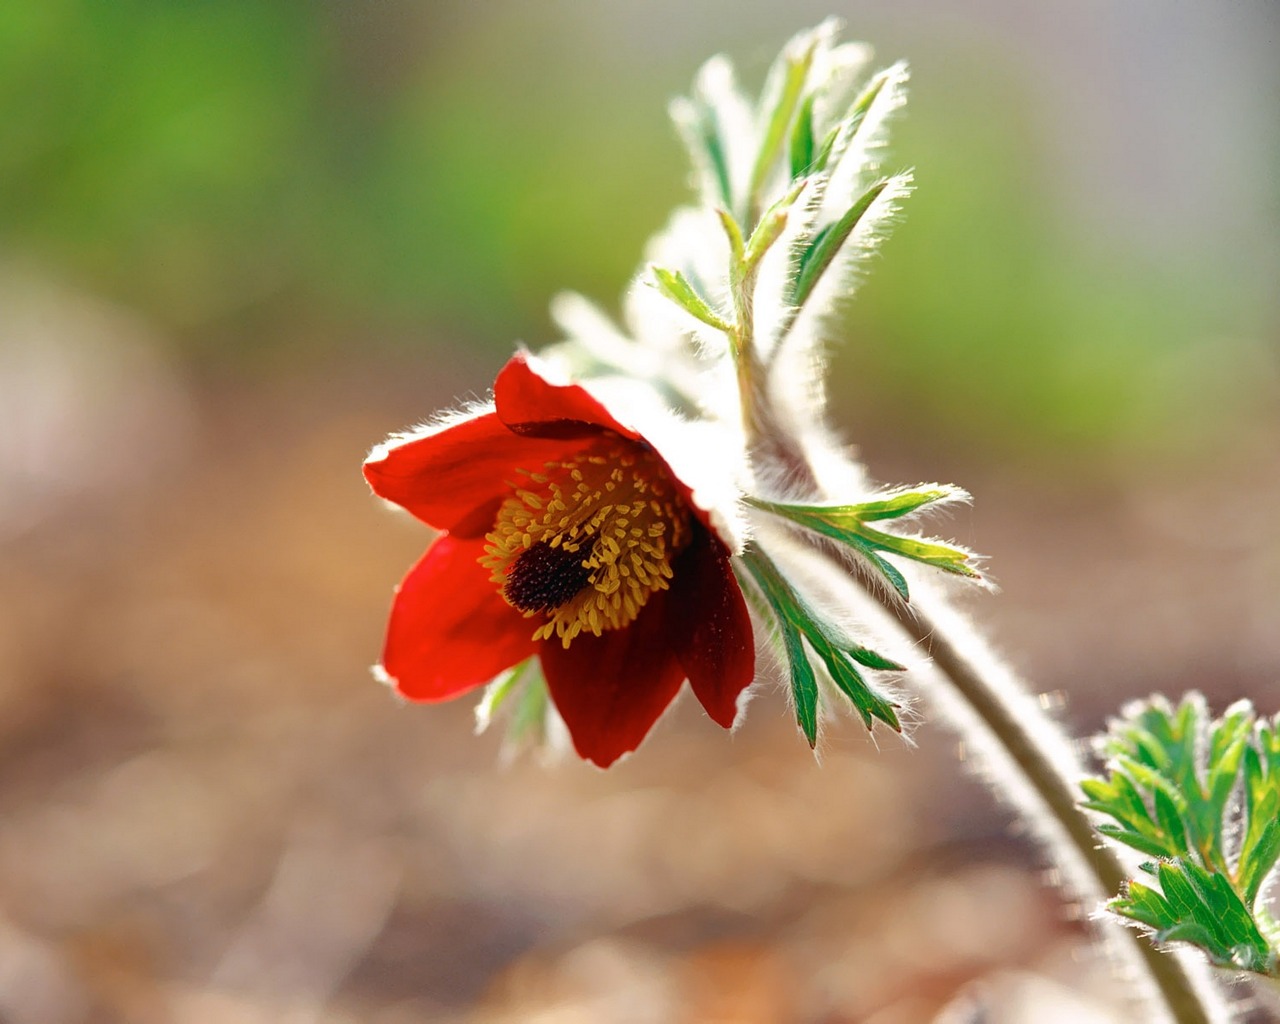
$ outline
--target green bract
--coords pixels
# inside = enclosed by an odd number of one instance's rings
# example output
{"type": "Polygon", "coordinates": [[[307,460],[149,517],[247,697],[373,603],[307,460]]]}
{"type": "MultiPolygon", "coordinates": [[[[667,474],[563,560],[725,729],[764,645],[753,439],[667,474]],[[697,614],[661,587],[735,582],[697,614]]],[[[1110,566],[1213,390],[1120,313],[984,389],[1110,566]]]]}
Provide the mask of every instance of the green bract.
{"type": "Polygon", "coordinates": [[[932,504],[968,500],[968,494],[950,485],[898,491],[873,501],[843,505],[798,504],[748,498],[748,503],[850,547],[891,584],[905,601],[909,598],[908,583],[899,570],[881,556],[881,552],[895,554],[954,574],[976,579],[982,578],[971,565],[976,556],[964,549],[936,541],[885,533],[867,526],[868,522],[908,516],[932,504]]]}
{"type": "Polygon", "coordinates": [[[853,663],[877,670],[902,670],[903,666],[850,640],[814,611],[786,580],[771,559],[757,548],[744,554],[743,560],[766,602],[776,623],[787,657],[798,722],[811,746],[816,745],[819,692],[816,674],[806,648],[806,643],[821,661],[835,685],[851,701],[868,729],[876,718],[901,732],[895,704],[866,683],[853,663]]]}

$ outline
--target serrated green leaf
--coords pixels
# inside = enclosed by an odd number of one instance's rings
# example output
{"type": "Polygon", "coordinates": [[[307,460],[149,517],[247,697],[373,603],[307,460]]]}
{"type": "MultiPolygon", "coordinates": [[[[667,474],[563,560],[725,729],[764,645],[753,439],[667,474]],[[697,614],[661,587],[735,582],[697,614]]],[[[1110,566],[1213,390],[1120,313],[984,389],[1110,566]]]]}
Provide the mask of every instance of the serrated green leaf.
{"type": "Polygon", "coordinates": [[[1138,832],[1130,830],[1118,825],[1100,824],[1095,828],[1099,833],[1131,847],[1141,852],[1152,856],[1161,857],[1166,856],[1166,848],[1164,843],[1157,839],[1153,839],[1138,832]]]}
{"type": "Polygon", "coordinates": [[[1125,894],[1109,901],[1107,906],[1114,911],[1157,930],[1172,917],[1167,902],[1158,891],[1135,881],[1127,884],[1125,894]]]}
{"type": "Polygon", "coordinates": [[[1129,711],[1124,719],[1112,724],[1104,746],[1110,756],[1108,779],[1082,783],[1086,806],[1107,815],[1119,823],[1099,825],[1098,833],[1163,859],[1154,867],[1160,890],[1155,894],[1133,882],[1122,897],[1108,904],[1115,912],[1151,926],[1159,939],[1198,944],[1217,966],[1275,975],[1279,932],[1262,909],[1254,907],[1264,881],[1280,859],[1280,778],[1272,773],[1270,738],[1264,725],[1255,726],[1252,708],[1239,702],[1218,719],[1212,719],[1203,698],[1191,694],[1174,707],[1158,697],[1129,711]],[[1235,812],[1241,815],[1237,854],[1229,858],[1226,845],[1234,831],[1225,827],[1235,812]],[[1158,834],[1152,837],[1135,812],[1135,801],[1158,821],[1158,834]],[[1231,810],[1238,786],[1241,796],[1237,811],[1231,810]]]}
{"type": "Polygon", "coordinates": [[[1153,837],[1157,835],[1156,823],[1141,794],[1127,775],[1117,773],[1113,779],[1113,788],[1120,805],[1128,812],[1128,817],[1139,831],[1143,831],[1153,837]]]}
{"type": "Polygon", "coordinates": [[[1127,776],[1115,771],[1107,781],[1093,780],[1096,784],[1084,790],[1092,799],[1083,805],[1109,815],[1128,830],[1141,834],[1147,842],[1159,844],[1159,856],[1169,856],[1173,854],[1165,840],[1162,831],[1155,821],[1142,796],[1127,776]]]}
{"type": "Polygon", "coordinates": [[[858,663],[868,668],[885,671],[906,671],[906,666],[886,657],[871,649],[849,642],[844,642],[840,648],[858,663]]]}
{"type": "Polygon", "coordinates": [[[798,724],[811,748],[816,746],[818,730],[818,688],[816,676],[804,646],[803,636],[797,622],[797,608],[788,598],[787,588],[776,572],[770,572],[770,562],[758,553],[747,551],[742,560],[771,613],[783,643],[788,664],[791,693],[798,724]]]}
{"type": "Polygon", "coordinates": [[[1175,854],[1185,854],[1188,848],[1186,830],[1181,813],[1174,798],[1161,786],[1154,791],[1154,800],[1157,820],[1170,843],[1169,850],[1175,854]]]}
{"type": "Polygon", "coordinates": [[[1199,947],[1208,953],[1212,962],[1219,966],[1224,966],[1230,962],[1230,954],[1224,955],[1219,939],[1200,923],[1193,921],[1181,921],[1168,928],[1158,929],[1156,937],[1158,941],[1169,942],[1185,942],[1199,947]]]}
{"type": "Polygon", "coordinates": [[[659,291],[697,319],[706,324],[721,331],[730,332],[733,327],[715,312],[706,299],[699,295],[692,285],[681,271],[654,266],[651,269],[653,279],[659,291]]]}
{"type": "Polygon", "coordinates": [[[1238,779],[1243,758],[1248,746],[1248,733],[1234,737],[1227,746],[1211,753],[1208,760],[1209,772],[1206,786],[1208,802],[1215,806],[1225,806],[1230,798],[1238,779]]]}
{"type": "Polygon", "coordinates": [[[1110,784],[1100,778],[1090,777],[1083,779],[1080,783],[1080,787],[1087,797],[1097,805],[1099,810],[1104,810],[1112,796],[1113,788],[1110,784]]]}

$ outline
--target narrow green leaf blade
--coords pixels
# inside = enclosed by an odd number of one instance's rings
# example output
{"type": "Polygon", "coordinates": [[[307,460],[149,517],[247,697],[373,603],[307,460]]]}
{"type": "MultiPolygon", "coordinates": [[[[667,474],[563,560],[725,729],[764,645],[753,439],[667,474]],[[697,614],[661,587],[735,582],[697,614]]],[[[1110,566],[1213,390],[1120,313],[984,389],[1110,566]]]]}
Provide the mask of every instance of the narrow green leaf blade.
{"type": "Polygon", "coordinates": [[[781,150],[803,91],[805,80],[812,62],[817,39],[816,35],[810,34],[806,40],[797,39],[783,51],[770,74],[766,86],[763,101],[768,112],[765,116],[765,129],[750,178],[750,196],[757,197],[770,169],[781,150]]]}
{"type": "Polygon", "coordinates": [[[732,326],[715,312],[706,299],[699,295],[682,272],[652,265],[651,270],[653,280],[659,291],[697,319],[706,324],[721,331],[728,332],[732,330],[732,326]]]}
{"type": "Polygon", "coordinates": [[[815,153],[815,145],[813,117],[814,94],[809,94],[803,100],[796,116],[790,139],[789,150],[790,172],[793,180],[805,175],[814,163],[815,153]]]}
{"type": "Polygon", "coordinates": [[[887,186],[888,182],[883,180],[872,185],[842,217],[817,234],[810,244],[800,254],[799,271],[793,287],[792,304],[797,307],[803,306],[817,284],[855,228],[875,200],[887,186]]]}

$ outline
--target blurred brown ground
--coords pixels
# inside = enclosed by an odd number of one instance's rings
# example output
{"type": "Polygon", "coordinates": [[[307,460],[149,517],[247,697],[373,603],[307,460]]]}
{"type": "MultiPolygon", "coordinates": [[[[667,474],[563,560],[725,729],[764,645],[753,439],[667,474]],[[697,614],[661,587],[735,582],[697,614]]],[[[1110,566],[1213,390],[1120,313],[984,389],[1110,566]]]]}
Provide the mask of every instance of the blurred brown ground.
{"type": "MultiPolygon", "coordinates": [[[[0,472],[0,1020],[6,1024],[340,1022],[379,1024],[541,1022],[741,1022],[745,1024],[907,1024],[931,1020],[956,1000],[986,999],[992,1021],[1114,1021],[1116,986],[1072,912],[1045,882],[1044,863],[983,789],[959,770],[953,737],[925,723],[913,749],[888,739],[877,749],[850,721],[832,730],[820,765],[806,751],[777,688],[764,684],[742,729],[727,736],[684,700],[633,758],[605,774],[577,762],[499,765],[495,737],[473,738],[470,705],[401,706],[369,678],[392,585],[427,542],[426,530],[370,498],[357,470],[369,445],[459,394],[482,390],[490,367],[332,365],[252,380],[177,375],[119,314],[61,296],[35,312],[41,343],[8,367],[0,472]]],[[[971,604],[1040,689],[1065,694],[1065,719],[1082,736],[1128,696],[1201,687],[1218,707],[1241,694],[1274,711],[1280,662],[1280,550],[1273,529],[1280,479],[1268,424],[1230,460],[1189,475],[1114,484],[1032,479],[999,466],[941,464],[930,454],[860,437],[880,478],[956,478],[978,497],[948,528],[989,555],[1005,592],[971,604]],[[1204,507],[1206,493],[1243,493],[1251,500],[1204,507]]]]}

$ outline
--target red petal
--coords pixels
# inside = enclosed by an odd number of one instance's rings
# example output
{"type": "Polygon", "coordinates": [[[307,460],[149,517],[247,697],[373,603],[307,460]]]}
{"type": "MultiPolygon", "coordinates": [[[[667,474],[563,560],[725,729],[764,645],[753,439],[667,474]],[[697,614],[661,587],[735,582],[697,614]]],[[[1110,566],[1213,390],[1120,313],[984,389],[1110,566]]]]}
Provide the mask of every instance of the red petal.
{"type": "MultiPolygon", "coordinates": [[[[649,443],[639,431],[620,422],[605,405],[579,385],[551,383],[541,375],[536,359],[531,363],[528,353],[517,353],[498,374],[494,389],[497,414],[512,431],[523,436],[542,439],[577,438],[584,436],[584,424],[596,429],[606,428],[628,438],[649,443]]],[[[674,472],[658,450],[654,449],[670,477],[697,519],[714,532],[711,512],[692,501],[692,488],[674,472]]]]}
{"type": "Polygon", "coordinates": [[[536,626],[504,601],[478,560],[483,551],[483,540],[468,540],[442,535],[435,541],[399,586],[390,616],[382,666],[402,695],[415,700],[444,701],[482,684],[535,652],[533,633],[536,626]]]}
{"type": "Polygon", "coordinates": [[[667,640],[664,595],[660,593],[652,597],[629,628],[605,631],[600,637],[580,633],[566,650],[555,636],[542,644],[540,655],[550,693],[580,755],[606,768],[623,754],[635,749],[677,694],[685,675],[667,640]]]}
{"type": "Polygon", "coordinates": [[[527,353],[521,352],[512,357],[497,376],[494,389],[497,414],[513,432],[532,437],[561,437],[582,436],[580,424],[609,429],[629,438],[637,439],[641,436],[634,430],[620,423],[599,400],[593,397],[579,384],[553,384],[540,375],[527,353]]]}
{"type": "Polygon", "coordinates": [[[476,509],[506,494],[518,480],[517,469],[539,470],[545,462],[563,458],[578,446],[562,441],[516,436],[503,424],[496,413],[485,413],[429,435],[388,447],[364,464],[364,476],[376,494],[401,506],[433,527],[477,537],[492,527],[492,519],[479,523],[467,521],[476,509]]]}
{"type": "Polygon", "coordinates": [[[674,564],[674,578],[667,612],[670,640],[697,697],[712,719],[725,728],[733,726],[739,694],[754,680],[755,658],[753,632],[748,609],[723,544],[704,529],[697,529],[692,543],[674,564]]]}

